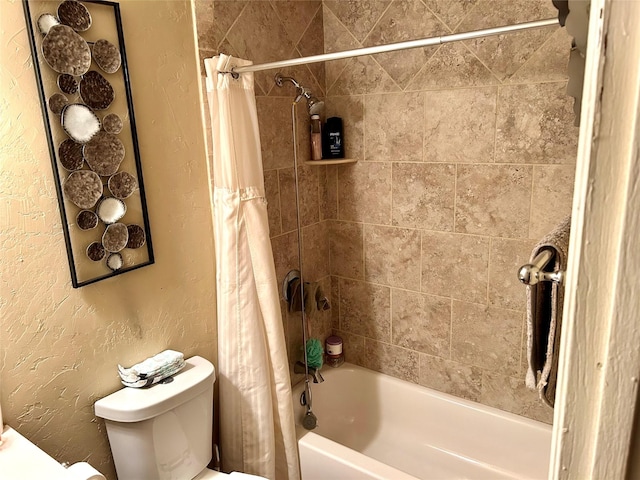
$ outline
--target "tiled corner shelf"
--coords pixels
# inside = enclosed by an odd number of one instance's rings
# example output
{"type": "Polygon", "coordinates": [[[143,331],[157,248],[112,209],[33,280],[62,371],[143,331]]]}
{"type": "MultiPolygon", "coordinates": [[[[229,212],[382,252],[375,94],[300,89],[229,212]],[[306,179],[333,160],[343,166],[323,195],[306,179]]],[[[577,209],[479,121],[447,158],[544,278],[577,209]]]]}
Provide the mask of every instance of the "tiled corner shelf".
{"type": "Polygon", "coordinates": [[[309,165],[313,165],[317,166],[324,165],[333,165],[344,164],[355,163],[359,160],[355,159],[324,159],[322,160],[314,160],[304,161],[304,164],[309,165]]]}

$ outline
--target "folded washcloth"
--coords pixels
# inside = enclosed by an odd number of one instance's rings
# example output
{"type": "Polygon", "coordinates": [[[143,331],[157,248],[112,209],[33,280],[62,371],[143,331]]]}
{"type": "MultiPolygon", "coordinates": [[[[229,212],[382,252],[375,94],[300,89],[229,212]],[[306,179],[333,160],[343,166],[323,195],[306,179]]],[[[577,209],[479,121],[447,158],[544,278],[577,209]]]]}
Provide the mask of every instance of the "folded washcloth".
{"type": "Polygon", "coordinates": [[[127,386],[140,387],[154,384],[165,378],[175,374],[185,366],[184,356],[182,353],[170,350],[166,350],[135,365],[129,368],[125,368],[118,364],[118,370],[122,383],[127,386]]]}
{"type": "Polygon", "coordinates": [[[172,376],[181,370],[187,363],[183,361],[174,366],[165,370],[161,373],[155,376],[142,379],[132,382],[121,380],[121,383],[126,386],[131,387],[139,388],[154,385],[152,384],[158,383],[167,378],[172,376]]]}

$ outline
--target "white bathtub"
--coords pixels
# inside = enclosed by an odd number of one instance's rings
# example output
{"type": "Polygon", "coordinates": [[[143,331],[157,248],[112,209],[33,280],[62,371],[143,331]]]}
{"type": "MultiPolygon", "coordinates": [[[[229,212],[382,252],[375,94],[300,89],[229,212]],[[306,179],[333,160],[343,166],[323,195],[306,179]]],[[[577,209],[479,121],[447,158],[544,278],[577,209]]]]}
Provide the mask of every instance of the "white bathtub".
{"type": "MultiPolygon", "coordinates": [[[[303,480],[345,480],[368,479],[392,480],[513,479],[547,479],[552,427],[548,425],[426,388],[347,363],[340,367],[323,369],[324,383],[312,384],[313,412],[318,416],[318,427],[310,433],[298,425],[297,430],[303,480]]],[[[298,424],[306,411],[299,403],[304,384],[298,384],[293,391],[298,424]]]]}

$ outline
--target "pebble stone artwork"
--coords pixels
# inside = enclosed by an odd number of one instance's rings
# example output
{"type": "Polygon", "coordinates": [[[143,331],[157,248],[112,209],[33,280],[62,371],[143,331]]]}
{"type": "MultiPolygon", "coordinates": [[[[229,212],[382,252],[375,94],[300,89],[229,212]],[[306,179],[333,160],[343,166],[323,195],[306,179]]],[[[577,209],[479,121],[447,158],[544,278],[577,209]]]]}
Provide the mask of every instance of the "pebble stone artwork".
{"type": "Polygon", "coordinates": [[[67,173],[62,185],[63,197],[78,208],[69,210],[75,217],[75,227],[85,235],[95,235],[94,240],[88,240],[85,253],[88,259],[94,262],[102,262],[106,270],[114,272],[126,266],[125,258],[119,252],[125,248],[136,249],[146,244],[146,231],[141,225],[118,223],[127,213],[126,201],[138,188],[137,177],[119,169],[126,155],[124,146],[118,135],[123,129],[122,112],[110,112],[116,95],[110,77],[120,69],[122,61],[121,52],[117,45],[104,38],[89,42],[82,36],[93,24],[92,12],[78,0],[62,0],[55,12],[41,14],[35,22],[42,39],[40,50],[45,63],[57,74],[56,81],[57,91],[48,93],[47,106],[51,113],[59,117],[60,125],[66,136],[57,147],[58,160],[67,173]]]}

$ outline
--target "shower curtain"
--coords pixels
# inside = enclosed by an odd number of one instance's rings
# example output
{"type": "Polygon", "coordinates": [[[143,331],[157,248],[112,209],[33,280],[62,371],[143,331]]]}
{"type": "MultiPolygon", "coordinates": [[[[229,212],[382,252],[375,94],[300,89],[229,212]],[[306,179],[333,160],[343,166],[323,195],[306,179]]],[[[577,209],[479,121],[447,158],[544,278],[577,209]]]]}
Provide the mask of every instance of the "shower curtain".
{"type": "Polygon", "coordinates": [[[223,54],[205,61],[207,91],[210,110],[213,141],[213,190],[217,285],[218,357],[220,417],[220,437],[222,464],[224,471],[238,471],[280,480],[300,478],[290,381],[275,270],[269,235],[253,75],[244,73],[236,79],[225,73],[235,66],[252,64],[223,54]]]}

